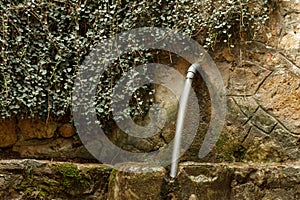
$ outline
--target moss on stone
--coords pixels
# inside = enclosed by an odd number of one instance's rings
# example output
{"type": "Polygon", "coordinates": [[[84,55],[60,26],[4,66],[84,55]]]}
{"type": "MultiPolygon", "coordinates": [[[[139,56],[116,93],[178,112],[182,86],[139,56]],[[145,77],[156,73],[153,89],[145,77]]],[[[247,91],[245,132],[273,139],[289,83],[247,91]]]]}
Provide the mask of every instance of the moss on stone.
{"type": "Polygon", "coordinates": [[[59,173],[65,178],[69,177],[70,178],[76,178],[74,179],[78,180],[82,179],[82,177],[76,165],[72,164],[61,164],[56,167],[58,168],[56,168],[59,173]]]}
{"type": "Polygon", "coordinates": [[[235,141],[230,139],[227,135],[228,134],[222,134],[216,144],[216,156],[218,161],[234,162],[238,162],[243,161],[244,157],[246,153],[246,149],[240,145],[240,144],[235,141]]]}
{"type": "Polygon", "coordinates": [[[83,172],[79,171],[78,167],[76,165],[72,164],[68,164],[64,163],[65,164],[61,164],[57,165],[56,169],[58,173],[59,174],[63,177],[62,178],[61,186],[69,192],[70,192],[71,189],[75,191],[76,189],[77,187],[79,192],[85,189],[89,184],[89,182],[88,181],[84,179],[85,175],[83,172]]]}

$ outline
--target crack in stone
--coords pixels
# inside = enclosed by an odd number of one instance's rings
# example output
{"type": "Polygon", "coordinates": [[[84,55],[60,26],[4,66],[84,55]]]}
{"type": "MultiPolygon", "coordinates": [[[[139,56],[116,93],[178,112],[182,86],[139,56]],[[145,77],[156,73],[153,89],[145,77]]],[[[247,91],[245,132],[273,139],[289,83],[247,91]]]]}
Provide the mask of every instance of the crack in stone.
{"type": "Polygon", "coordinates": [[[273,72],[272,70],[268,75],[264,77],[264,78],[261,82],[261,84],[260,82],[254,93],[254,95],[256,95],[258,91],[261,87],[266,81],[268,78],[269,76],[270,78],[270,76],[273,72]]]}
{"type": "Polygon", "coordinates": [[[241,125],[244,126],[248,124],[250,125],[250,127],[244,139],[246,139],[251,129],[251,126],[253,126],[260,130],[264,133],[269,135],[270,134],[271,134],[278,124],[282,126],[284,129],[286,131],[294,136],[299,134],[291,132],[284,124],[273,115],[266,110],[258,101],[257,99],[253,98],[254,100],[257,104],[258,105],[255,110],[252,114],[252,115],[248,117],[245,112],[241,109],[240,105],[239,105],[234,97],[241,97],[237,95],[231,95],[231,98],[232,100],[236,105],[239,109],[239,111],[248,119],[241,125]],[[275,121],[277,122],[272,126],[272,127],[269,132],[264,130],[260,127],[255,124],[250,122],[254,115],[259,109],[261,109],[275,121]]]}
{"type": "Polygon", "coordinates": [[[271,129],[269,133],[270,134],[271,134],[278,124],[278,122],[276,123],[275,124],[271,129]]]}
{"type": "Polygon", "coordinates": [[[250,95],[248,94],[229,94],[225,96],[230,97],[252,97],[255,95],[251,94],[250,95]]]}
{"type": "MultiPolygon", "coordinates": [[[[243,125],[244,127],[247,123],[248,124],[249,121],[253,118],[254,114],[258,111],[259,107],[259,105],[252,114],[246,121],[243,125]]],[[[251,123],[250,123],[251,125],[253,124],[251,123]]]]}
{"type": "MultiPolygon", "coordinates": [[[[278,123],[275,125],[279,125],[278,124],[282,126],[284,130],[288,132],[290,134],[294,136],[296,135],[300,135],[295,133],[294,133],[288,129],[285,125],[272,114],[267,111],[266,108],[265,108],[259,103],[257,99],[253,98],[259,106],[260,110],[261,109],[272,118],[278,123]]],[[[276,128],[274,127],[273,127],[272,131],[276,128]]],[[[271,133],[270,131],[269,135],[271,133]]]]}
{"type": "MultiPolygon", "coordinates": [[[[247,64],[251,65],[256,66],[263,69],[267,71],[271,71],[272,73],[272,70],[268,69],[265,67],[260,65],[259,62],[255,61],[256,62],[253,62],[249,60],[243,60],[243,62],[242,60],[243,64],[247,64]]],[[[253,71],[252,72],[255,74],[253,71]]]]}
{"type": "Polygon", "coordinates": [[[270,133],[262,129],[262,128],[255,124],[250,122],[251,125],[259,130],[263,133],[267,135],[271,134],[270,133]]]}
{"type": "Polygon", "coordinates": [[[288,58],[287,57],[284,53],[280,52],[279,51],[277,55],[281,58],[285,60],[287,64],[289,64],[291,69],[289,69],[290,71],[296,73],[298,75],[300,75],[300,67],[298,66],[292,61],[288,58]]]}
{"type": "MultiPolygon", "coordinates": [[[[262,66],[257,63],[251,61],[245,60],[241,60],[242,64],[248,64],[256,67],[265,70],[265,72],[269,71],[269,73],[263,77],[263,79],[258,84],[257,88],[250,94],[230,94],[229,94],[225,96],[232,97],[251,97],[257,94],[258,91],[261,87],[263,85],[273,72],[273,71],[262,66]]],[[[256,73],[250,68],[249,68],[254,75],[257,76],[258,76],[258,73],[256,73]]],[[[228,90],[230,88],[229,84],[228,86],[228,90]]],[[[249,93],[251,91],[250,89],[249,93]]],[[[229,82],[230,84],[230,79],[229,82]]],[[[246,91],[244,92],[246,93],[246,91]]]]}
{"type": "Polygon", "coordinates": [[[265,43],[253,40],[249,41],[245,41],[245,45],[248,45],[246,46],[251,48],[247,49],[248,52],[262,53],[277,52],[277,50],[273,47],[266,45],[265,43]],[[252,47],[250,46],[253,45],[252,47]]]}
{"type": "Polygon", "coordinates": [[[250,126],[246,134],[243,138],[241,144],[243,144],[245,142],[249,135],[252,128],[252,126],[250,126]]]}
{"type": "Polygon", "coordinates": [[[289,15],[294,14],[300,14],[300,11],[296,9],[292,9],[294,10],[285,11],[287,12],[282,15],[283,17],[284,18],[289,15]]]}
{"type": "MultiPolygon", "coordinates": [[[[242,114],[246,116],[244,117],[248,117],[244,111],[242,110],[240,106],[235,99],[235,98],[232,97],[231,99],[232,99],[235,104],[236,104],[242,114]]],[[[254,114],[256,111],[255,109],[255,111],[254,114]]],[[[251,117],[251,116],[250,115],[250,117],[251,117]]]]}

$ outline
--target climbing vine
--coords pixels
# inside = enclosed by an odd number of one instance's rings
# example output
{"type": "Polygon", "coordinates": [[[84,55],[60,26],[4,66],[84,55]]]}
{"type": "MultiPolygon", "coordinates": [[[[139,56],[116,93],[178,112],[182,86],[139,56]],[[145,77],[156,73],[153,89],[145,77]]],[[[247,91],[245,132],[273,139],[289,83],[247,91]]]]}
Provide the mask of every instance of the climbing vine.
{"type": "MultiPolygon", "coordinates": [[[[221,1],[193,0],[101,0],[97,1],[91,0],[2,0],[0,4],[0,117],[4,118],[17,114],[29,115],[43,117],[51,115],[62,116],[69,113],[71,104],[71,94],[74,80],[77,71],[85,56],[101,41],[118,33],[138,27],[164,27],[174,29],[192,37],[197,40],[208,49],[213,49],[216,44],[224,43],[231,47],[239,40],[246,37],[251,38],[255,37],[259,30],[266,22],[272,9],[272,2],[265,0],[233,0],[221,1]]],[[[125,56],[114,63],[106,73],[106,78],[101,80],[97,94],[96,105],[99,116],[106,116],[110,114],[111,85],[124,73],[136,65],[149,62],[154,57],[148,52],[133,53],[125,56]]],[[[150,101],[146,101],[140,96],[152,94],[154,90],[149,86],[137,92],[131,104],[130,115],[138,115],[150,105],[150,101]],[[142,109],[137,105],[144,105],[142,109]]]]}

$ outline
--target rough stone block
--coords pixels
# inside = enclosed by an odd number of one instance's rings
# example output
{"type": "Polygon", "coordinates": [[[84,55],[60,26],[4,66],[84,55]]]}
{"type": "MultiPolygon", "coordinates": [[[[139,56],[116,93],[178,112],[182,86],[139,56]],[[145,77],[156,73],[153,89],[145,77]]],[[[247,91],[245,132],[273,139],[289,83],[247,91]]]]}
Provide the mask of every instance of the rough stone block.
{"type": "Polygon", "coordinates": [[[0,120],[0,148],[3,147],[8,147],[13,145],[17,140],[16,128],[16,124],[15,124],[14,120],[8,119],[4,119],[0,120]]]}
{"type": "Polygon", "coordinates": [[[57,128],[57,123],[53,122],[49,122],[47,123],[43,121],[40,119],[22,119],[18,121],[18,126],[20,129],[21,134],[24,139],[29,139],[36,138],[40,139],[45,138],[52,138],[54,135],[57,128]]]}
{"type": "Polygon", "coordinates": [[[160,199],[160,194],[163,181],[166,171],[163,167],[150,165],[146,163],[123,163],[125,164],[120,164],[114,172],[110,179],[109,186],[109,190],[108,199],[111,200],[136,199],[151,200],[155,200],[160,199]]]}
{"type": "Polygon", "coordinates": [[[58,131],[60,135],[66,138],[71,137],[75,134],[75,127],[70,124],[63,124],[61,127],[60,126],[58,131]]]}

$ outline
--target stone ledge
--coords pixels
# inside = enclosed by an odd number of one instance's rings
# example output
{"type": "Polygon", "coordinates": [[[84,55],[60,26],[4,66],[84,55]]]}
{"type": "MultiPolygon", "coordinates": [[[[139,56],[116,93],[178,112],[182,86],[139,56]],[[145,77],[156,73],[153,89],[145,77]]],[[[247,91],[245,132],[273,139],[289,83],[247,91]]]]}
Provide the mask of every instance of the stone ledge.
{"type": "Polygon", "coordinates": [[[6,200],[19,199],[106,199],[107,196],[108,182],[112,169],[112,167],[108,165],[96,164],[81,164],[65,162],[56,162],[28,159],[22,160],[0,160],[0,199],[6,200]]]}
{"type": "Polygon", "coordinates": [[[280,163],[201,163],[188,162],[180,164],[179,168],[179,172],[177,177],[168,191],[172,191],[167,195],[175,197],[178,199],[194,199],[213,200],[228,199],[233,200],[260,199],[264,200],[275,199],[279,199],[296,200],[300,198],[300,162],[280,163]]]}
{"type": "Polygon", "coordinates": [[[203,163],[187,162],[179,164],[179,169],[178,176],[172,180],[168,179],[168,174],[165,168],[158,166],[149,165],[144,163],[127,163],[119,164],[115,170],[111,165],[97,164],[83,164],[63,162],[54,162],[42,160],[25,159],[23,160],[0,160],[0,199],[116,199],[154,199],[211,200],[232,200],[255,199],[270,200],[268,199],[296,200],[300,199],[300,162],[278,163],[203,163]]]}

